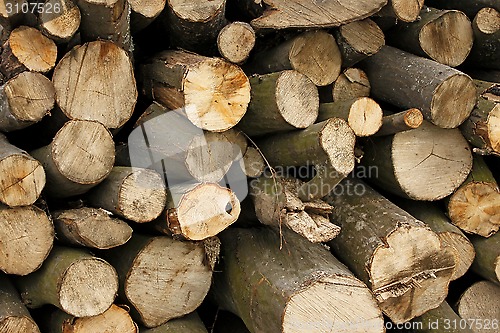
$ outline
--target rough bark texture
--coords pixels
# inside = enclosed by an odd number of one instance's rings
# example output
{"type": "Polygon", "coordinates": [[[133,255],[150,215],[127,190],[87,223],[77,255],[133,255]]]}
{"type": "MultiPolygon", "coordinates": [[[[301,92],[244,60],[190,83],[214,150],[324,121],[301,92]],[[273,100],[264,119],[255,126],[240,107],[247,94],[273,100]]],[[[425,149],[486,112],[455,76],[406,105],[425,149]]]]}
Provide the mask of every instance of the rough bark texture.
{"type": "Polygon", "coordinates": [[[248,135],[255,136],[283,131],[288,131],[299,128],[300,129],[306,128],[315,122],[318,115],[319,100],[318,91],[314,83],[305,76],[294,70],[287,70],[285,71],[263,75],[257,75],[250,77],[251,93],[251,99],[247,112],[238,125],[241,130],[248,135]]]}
{"type": "Polygon", "coordinates": [[[82,246],[99,249],[107,249],[122,245],[128,241],[132,235],[132,229],[123,221],[119,219],[111,217],[108,212],[101,209],[83,207],[81,208],[57,211],[53,212],[52,217],[57,235],[57,239],[61,242],[71,245],[82,246]]]}
{"type": "Polygon", "coordinates": [[[420,14],[420,19],[414,22],[398,24],[388,32],[388,44],[420,56],[427,57],[448,66],[455,67],[463,63],[471,51],[474,39],[471,21],[464,13],[456,10],[440,10],[426,7],[420,14]]]}
{"type": "Polygon", "coordinates": [[[39,161],[32,157],[26,152],[10,144],[5,136],[0,133],[0,202],[12,207],[31,205],[38,199],[46,183],[46,176],[43,168],[39,161]]]}
{"type": "Polygon", "coordinates": [[[244,63],[249,56],[255,44],[256,38],[255,32],[250,24],[243,22],[232,22],[224,27],[219,33],[217,39],[218,52],[227,60],[233,63],[240,64],[244,63]]]}
{"type": "Polygon", "coordinates": [[[472,49],[467,63],[475,67],[500,70],[500,9],[488,8],[483,8],[478,12],[473,21],[474,39],[474,45],[472,49]]]}
{"type": "MultiPolygon", "coordinates": [[[[332,101],[351,100],[355,98],[364,97],[368,97],[370,94],[370,83],[367,76],[365,72],[357,68],[348,68],[342,73],[338,77],[333,84],[332,91],[332,101]]],[[[325,102],[330,102],[330,100],[326,100],[325,102]]]]}
{"type": "Polygon", "coordinates": [[[112,42],[104,41],[94,41],[80,46],[76,46],[63,57],[55,69],[52,79],[56,92],[57,104],[66,118],[77,120],[94,120],[100,122],[109,128],[119,128],[131,117],[137,98],[137,90],[131,60],[125,51],[112,42]]]}
{"type": "Polygon", "coordinates": [[[166,4],[166,0],[127,0],[130,6],[131,10],[131,16],[130,21],[131,29],[132,33],[136,33],[142,30],[151,24],[161,13],[164,9],[166,4]]]}
{"type": "Polygon", "coordinates": [[[456,306],[458,315],[467,322],[467,328],[471,329],[476,333],[481,333],[485,332],[498,331],[498,318],[500,318],[500,307],[498,306],[498,301],[500,298],[500,286],[487,281],[480,281],[475,283],[462,294],[456,306]]]}
{"type": "Polygon", "coordinates": [[[477,236],[470,237],[472,243],[473,243],[476,253],[474,261],[472,265],[472,270],[481,276],[500,285],[500,233],[497,232],[496,234],[488,238],[477,236]]]}
{"type": "Polygon", "coordinates": [[[423,117],[422,113],[419,109],[413,108],[408,110],[384,116],[382,119],[382,125],[379,131],[374,134],[376,136],[383,136],[392,135],[404,131],[418,128],[423,122],[423,117]]]}
{"type": "Polygon", "coordinates": [[[476,91],[472,79],[461,72],[449,67],[424,58],[413,55],[385,45],[379,52],[361,62],[361,67],[367,74],[372,87],[371,92],[374,98],[380,99],[402,108],[419,108],[426,119],[443,128],[453,128],[459,126],[470,114],[476,103],[476,91]]]}
{"type": "Polygon", "coordinates": [[[375,14],[382,17],[389,17],[394,18],[403,22],[412,22],[418,20],[419,15],[424,4],[424,0],[389,0],[387,5],[381,9],[379,13],[375,14]]]}
{"type": "Polygon", "coordinates": [[[421,316],[418,317],[413,320],[413,324],[418,323],[419,327],[409,330],[410,333],[473,333],[474,331],[463,325],[463,319],[458,316],[458,315],[445,300],[440,306],[427,312],[421,316]],[[460,326],[460,322],[462,322],[462,329],[460,326]]]}
{"type": "Polygon", "coordinates": [[[105,261],[92,255],[87,251],[73,248],[57,246],[52,251],[40,269],[29,275],[16,280],[16,284],[24,302],[29,308],[36,308],[46,304],[52,304],[69,314],[78,317],[96,316],[107,310],[113,302],[118,289],[118,279],[115,269],[105,261]]]}
{"type": "Polygon", "coordinates": [[[65,43],[70,41],[80,27],[81,19],[81,14],[79,9],[75,4],[73,0],[49,0],[44,2],[43,9],[39,15],[39,23],[41,31],[57,43],[65,43]]]}
{"type": "Polygon", "coordinates": [[[150,237],[134,234],[131,240],[124,245],[106,252],[106,257],[118,271],[120,282],[120,295],[122,299],[132,306],[132,317],[147,327],[155,327],[161,325],[174,318],[180,317],[193,311],[201,304],[210,287],[212,272],[206,260],[206,252],[203,242],[181,242],[168,237],[150,237]]]}
{"type": "Polygon", "coordinates": [[[111,134],[102,124],[92,121],[68,121],[57,133],[51,143],[47,146],[35,150],[29,153],[43,164],[47,177],[47,183],[45,191],[48,195],[55,197],[69,197],[85,193],[105,179],[111,171],[114,161],[114,144],[111,134]]]}
{"type": "Polygon", "coordinates": [[[211,58],[184,51],[174,51],[170,50],[158,54],[141,67],[141,77],[145,94],[172,110],[184,107],[187,117],[194,125],[205,130],[220,132],[230,129],[238,123],[245,113],[250,99],[250,85],[248,79],[241,69],[235,65],[218,58],[211,58]]]}
{"type": "Polygon", "coordinates": [[[208,333],[203,323],[199,317],[195,312],[180,318],[171,320],[164,324],[154,328],[148,329],[141,329],[139,333],[208,333]]]}
{"type": "Polygon", "coordinates": [[[343,191],[335,191],[324,199],[335,207],[330,219],[341,226],[342,232],[332,241],[328,243],[339,258],[362,280],[371,288],[383,312],[395,323],[402,323],[421,315],[427,311],[436,307],[445,299],[455,264],[453,254],[442,246],[440,239],[431,229],[386,199],[359,180],[348,178],[339,185],[343,191]]]}
{"type": "Polygon", "coordinates": [[[392,193],[415,200],[425,200],[430,201],[439,200],[453,193],[465,180],[472,167],[472,156],[470,147],[458,129],[442,129],[425,121],[419,128],[398,133],[392,136],[374,137],[368,140],[364,148],[365,155],[361,161],[363,165],[375,168],[378,172],[369,179],[392,193]]]}
{"type": "Polygon", "coordinates": [[[380,311],[372,295],[363,283],[354,277],[349,270],[319,244],[312,244],[294,233],[283,229],[283,240],[278,233],[265,228],[259,229],[230,229],[221,234],[222,239],[224,264],[221,272],[215,274],[213,296],[220,308],[233,312],[241,317],[251,332],[292,332],[296,333],[309,332],[355,332],[362,327],[364,332],[383,332],[383,322],[380,311]],[[281,241],[283,248],[279,250],[281,241]]]}

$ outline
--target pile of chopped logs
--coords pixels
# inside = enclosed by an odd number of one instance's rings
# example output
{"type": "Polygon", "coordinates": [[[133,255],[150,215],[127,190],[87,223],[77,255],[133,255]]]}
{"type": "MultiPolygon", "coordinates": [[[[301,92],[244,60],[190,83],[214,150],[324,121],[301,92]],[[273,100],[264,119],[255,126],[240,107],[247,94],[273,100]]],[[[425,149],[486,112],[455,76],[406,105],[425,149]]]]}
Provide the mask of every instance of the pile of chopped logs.
{"type": "Polygon", "coordinates": [[[440,332],[499,332],[500,306],[500,101],[500,2],[494,0],[391,0],[0,0],[0,333],[112,333],[215,333],[440,332]]]}

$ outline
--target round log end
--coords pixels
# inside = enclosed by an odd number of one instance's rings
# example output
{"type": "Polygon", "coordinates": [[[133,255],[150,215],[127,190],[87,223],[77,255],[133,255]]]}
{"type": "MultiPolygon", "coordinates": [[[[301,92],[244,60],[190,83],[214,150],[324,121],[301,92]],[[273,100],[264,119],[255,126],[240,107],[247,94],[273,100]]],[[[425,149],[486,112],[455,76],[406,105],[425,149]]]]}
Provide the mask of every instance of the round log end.
{"type": "Polygon", "coordinates": [[[489,141],[489,144],[495,152],[500,153],[500,103],[497,103],[489,114],[487,118],[487,137],[489,141]]]}
{"type": "Polygon", "coordinates": [[[469,240],[462,234],[451,232],[442,232],[437,234],[444,245],[453,253],[455,260],[455,267],[452,275],[451,280],[455,280],[462,276],[467,272],[471,265],[474,259],[475,255],[475,251],[473,246],[469,240]]]}
{"type": "Polygon", "coordinates": [[[414,129],[420,127],[424,119],[422,112],[418,109],[414,108],[407,110],[405,114],[404,115],[404,122],[410,129],[414,129]]]}
{"type": "Polygon", "coordinates": [[[448,213],[453,224],[466,232],[481,235],[479,236],[488,237],[496,233],[500,227],[500,193],[497,187],[493,183],[479,182],[470,182],[457,190],[450,198],[448,205],[448,213]]]}
{"type": "Polygon", "coordinates": [[[377,24],[370,19],[364,19],[346,24],[339,27],[340,32],[342,36],[351,47],[357,52],[367,56],[370,56],[378,52],[385,44],[385,37],[383,32],[377,24]]]}
{"type": "Polygon", "coordinates": [[[240,64],[244,62],[249,56],[255,44],[256,38],[255,32],[249,24],[244,22],[234,22],[227,25],[219,32],[217,42],[219,53],[227,60],[233,63],[240,64]]]}
{"type": "Polygon", "coordinates": [[[226,1],[227,0],[218,0],[210,1],[198,0],[186,2],[185,0],[168,0],[167,5],[173,12],[177,17],[183,20],[190,22],[206,22],[217,15],[222,9],[223,11],[226,1]]]}
{"type": "Polygon", "coordinates": [[[476,15],[474,20],[477,27],[479,31],[485,34],[493,34],[500,30],[500,12],[493,8],[485,7],[480,10],[476,15]]]}
{"type": "Polygon", "coordinates": [[[347,175],[354,169],[355,163],[354,148],[356,135],[345,120],[338,118],[331,118],[326,121],[320,134],[320,144],[327,155],[331,165],[340,175],[347,175]]]}
{"type": "Polygon", "coordinates": [[[356,98],[363,97],[368,97],[370,94],[370,83],[367,76],[365,72],[360,69],[354,68],[348,68],[341,74],[339,76],[333,85],[332,93],[333,101],[351,100],[356,98]]]}
{"type": "Polygon", "coordinates": [[[276,103],[281,115],[287,123],[296,128],[306,128],[314,123],[318,116],[319,104],[319,96],[317,88],[313,82],[305,75],[293,70],[282,71],[276,83],[276,103]]]}
{"type": "MultiPolygon", "coordinates": [[[[500,319],[500,308],[498,305],[498,301],[500,298],[500,288],[498,285],[488,281],[480,281],[475,283],[462,294],[457,305],[458,315],[464,320],[468,322],[471,321],[492,321],[500,319]]],[[[472,325],[475,327],[474,332],[486,332],[490,329],[478,329],[479,325],[472,325]]]]}
{"type": "Polygon", "coordinates": [[[102,181],[111,172],[114,162],[114,142],[111,134],[102,124],[92,121],[69,121],[58,131],[52,142],[52,158],[59,172],[66,178],[77,184],[96,184],[102,181]]]}
{"type": "Polygon", "coordinates": [[[38,269],[46,258],[52,248],[54,235],[54,229],[52,223],[43,210],[31,206],[12,208],[8,208],[3,205],[0,209],[0,240],[0,270],[9,274],[26,275],[38,269]]]}
{"type": "Polygon", "coordinates": [[[261,154],[258,150],[252,147],[248,147],[242,159],[240,160],[242,164],[241,166],[247,176],[247,177],[256,178],[260,176],[264,173],[266,166],[264,159],[261,154]]]}
{"type": "Polygon", "coordinates": [[[40,26],[44,33],[58,42],[68,42],[71,38],[77,31],[80,26],[81,18],[81,14],[79,9],[72,1],[50,0],[44,3],[43,9],[39,15],[40,26]],[[57,8],[61,8],[58,11],[57,8]]]}
{"type": "Polygon", "coordinates": [[[63,332],[80,333],[93,333],[97,332],[116,333],[138,333],[138,328],[132,319],[127,310],[113,304],[110,308],[100,315],[90,317],[76,318],[72,320],[66,320],[63,322],[62,329],[63,332]]]}
{"type": "Polygon", "coordinates": [[[76,317],[82,317],[95,316],[101,314],[108,309],[113,303],[118,290],[118,278],[115,269],[109,264],[103,260],[98,258],[93,258],[89,259],[82,259],[75,262],[67,269],[59,285],[59,301],[62,308],[67,313],[76,317]]]}
{"type": "Polygon", "coordinates": [[[444,14],[428,23],[420,30],[419,36],[420,46],[425,53],[432,59],[448,66],[455,67],[463,63],[471,51],[474,39],[472,25],[468,17],[461,11],[450,10],[443,13],[444,14]]]}
{"type": "Polygon", "coordinates": [[[0,320],[0,332],[7,332],[7,333],[11,332],[16,333],[14,332],[31,333],[41,333],[38,327],[36,324],[31,318],[25,317],[10,316],[0,320]]]}
{"type": "Polygon", "coordinates": [[[348,118],[348,123],[354,132],[358,137],[364,137],[373,135],[381,128],[382,124],[383,112],[379,104],[369,97],[360,97],[351,105],[348,118]]]}
{"type": "Polygon", "coordinates": [[[333,36],[325,31],[320,30],[305,33],[296,38],[289,52],[289,58],[292,68],[308,77],[315,85],[324,86],[333,83],[340,73],[342,60],[340,51],[333,36]]]}
{"type": "Polygon", "coordinates": [[[436,89],[432,98],[430,110],[430,118],[431,122],[440,127],[445,128],[455,128],[465,121],[469,116],[477,102],[476,89],[472,79],[468,76],[464,74],[457,74],[450,77],[442,82],[436,89]]]}
{"type": "Polygon", "coordinates": [[[499,255],[496,259],[494,264],[495,268],[495,274],[498,281],[500,282],[500,257],[499,255]]]}
{"type": "Polygon", "coordinates": [[[401,20],[405,22],[413,22],[417,20],[419,16],[421,10],[424,4],[424,0],[391,0],[392,8],[396,17],[401,20]]]}
{"type": "Polygon", "coordinates": [[[384,323],[381,312],[369,289],[357,279],[347,276],[327,276],[312,283],[307,287],[293,294],[286,305],[283,316],[282,333],[336,332],[340,333],[355,332],[384,332],[384,323]]]}
{"type": "Polygon", "coordinates": [[[9,38],[9,45],[13,54],[28,70],[32,71],[45,73],[54,68],[57,57],[57,47],[53,41],[45,36],[37,29],[25,26],[22,26],[12,31],[9,38]]]}
{"type": "Polygon", "coordinates": [[[246,112],[250,98],[250,84],[248,78],[241,69],[237,66],[221,59],[215,58],[208,58],[189,68],[184,81],[184,98],[186,113],[189,120],[198,127],[208,131],[222,132],[231,128],[237,124],[246,112]]]}
{"type": "Polygon", "coordinates": [[[153,19],[157,17],[162,11],[165,8],[166,0],[128,0],[132,11],[138,13],[148,19],[153,19]]]}

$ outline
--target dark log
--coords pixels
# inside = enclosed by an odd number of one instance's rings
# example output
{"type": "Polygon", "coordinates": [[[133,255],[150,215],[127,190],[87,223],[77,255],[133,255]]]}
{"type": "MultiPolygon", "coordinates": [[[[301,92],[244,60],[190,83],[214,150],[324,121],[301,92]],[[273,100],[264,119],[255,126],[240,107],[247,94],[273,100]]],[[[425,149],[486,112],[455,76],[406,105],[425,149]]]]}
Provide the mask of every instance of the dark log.
{"type": "Polygon", "coordinates": [[[467,60],[467,64],[474,67],[481,68],[500,70],[500,9],[488,8],[483,8],[478,12],[473,21],[474,39],[474,44],[467,60]]]}
{"type": "Polygon", "coordinates": [[[486,238],[479,236],[471,236],[470,239],[474,246],[476,252],[476,256],[472,266],[473,271],[484,278],[496,283],[500,285],[500,233],[497,233],[488,238],[486,238]]]}

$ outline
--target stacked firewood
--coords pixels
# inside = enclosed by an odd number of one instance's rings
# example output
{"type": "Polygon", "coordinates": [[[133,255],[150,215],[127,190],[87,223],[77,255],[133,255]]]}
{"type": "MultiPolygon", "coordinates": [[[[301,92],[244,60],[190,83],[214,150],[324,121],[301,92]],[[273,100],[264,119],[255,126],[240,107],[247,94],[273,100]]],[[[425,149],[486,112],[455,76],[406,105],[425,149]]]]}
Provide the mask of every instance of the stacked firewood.
{"type": "Polygon", "coordinates": [[[500,151],[500,4],[496,0],[373,0],[319,1],[305,0],[106,0],[0,0],[0,333],[57,332],[299,333],[304,332],[382,332],[396,328],[404,332],[500,332],[500,191],[497,183],[500,151]]]}

